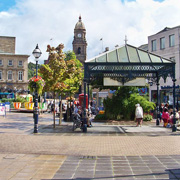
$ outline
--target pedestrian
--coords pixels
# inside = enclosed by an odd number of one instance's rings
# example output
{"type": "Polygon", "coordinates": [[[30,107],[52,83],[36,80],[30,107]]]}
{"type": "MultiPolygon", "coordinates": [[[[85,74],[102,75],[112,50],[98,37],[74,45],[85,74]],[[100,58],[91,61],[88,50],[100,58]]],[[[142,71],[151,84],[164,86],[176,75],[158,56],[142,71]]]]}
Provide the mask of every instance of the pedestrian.
{"type": "Polygon", "coordinates": [[[135,111],[135,115],[137,123],[136,127],[137,125],[137,127],[140,126],[141,127],[142,126],[143,116],[143,108],[139,105],[141,104],[136,104],[135,107],[136,107],[135,111]]]}
{"type": "Polygon", "coordinates": [[[164,124],[163,126],[166,127],[168,123],[168,121],[170,118],[169,113],[167,108],[164,108],[162,115],[162,117],[164,124]]]}

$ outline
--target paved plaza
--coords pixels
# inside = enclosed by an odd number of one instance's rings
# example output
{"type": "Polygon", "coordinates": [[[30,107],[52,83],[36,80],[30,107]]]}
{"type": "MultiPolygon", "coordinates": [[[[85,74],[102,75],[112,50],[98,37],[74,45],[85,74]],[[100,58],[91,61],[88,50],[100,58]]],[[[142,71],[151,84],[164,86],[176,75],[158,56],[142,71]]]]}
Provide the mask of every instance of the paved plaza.
{"type": "Polygon", "coordinates": [[[5,119],[0,115],[0,180],[34,180],[71,179],[88,180],[92,179],[96,180],[111,179],[115,180],[122,179],[180,179],[180,131],[174,132],[169,128],[163,128],[162,125],[156,127],[155,122],[144,122],[142,127],[135,127],[136,123],[132,121],[124,122],[126,121],[98,122],[93,122],[93,127],[89,128],[87,133],[82,133],[79,128],[72,132],[72,122],[62,122],[61,126],[58,125],[58,118],[56,118],[56,129],[53,128],[53,118],[52,114],[43,114],[39,116],[39,134],[33,134],[33,119],[31,113],[8,113],[5,119]]]}

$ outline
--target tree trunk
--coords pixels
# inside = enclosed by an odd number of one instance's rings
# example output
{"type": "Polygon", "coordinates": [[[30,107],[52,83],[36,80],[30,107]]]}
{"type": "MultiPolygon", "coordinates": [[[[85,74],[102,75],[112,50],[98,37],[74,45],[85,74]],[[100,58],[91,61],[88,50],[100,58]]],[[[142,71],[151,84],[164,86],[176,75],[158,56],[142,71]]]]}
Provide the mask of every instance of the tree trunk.
{"type": "Polygon", "coordinates": [[[59,125],[61,125],[62,121],[62,95],[61,93],[61,97],[59,111],[59,125]]]}

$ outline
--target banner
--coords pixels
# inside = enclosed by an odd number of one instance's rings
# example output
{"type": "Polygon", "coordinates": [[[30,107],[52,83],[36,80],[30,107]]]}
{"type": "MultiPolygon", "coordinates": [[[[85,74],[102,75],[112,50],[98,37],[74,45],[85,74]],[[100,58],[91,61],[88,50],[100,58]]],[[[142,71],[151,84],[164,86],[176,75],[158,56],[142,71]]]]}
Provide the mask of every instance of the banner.
{"type": "Polygon", "coordinates": [[[147,94],[147,88],[145,87],[146,88],[142,88],[138,89],[138,91],[140,95],[144,95],[147,94]]]}
{"type": "Polygon", "coordinates": [[[10,110],[10,102],[5,102],[6,112],[9,112],[10,110]]]}
{"type": "Polygon", "coordinates": [[[0,103],[0,115],[5,116],[6,115],[5,104],[4,103],[0,103]]]}

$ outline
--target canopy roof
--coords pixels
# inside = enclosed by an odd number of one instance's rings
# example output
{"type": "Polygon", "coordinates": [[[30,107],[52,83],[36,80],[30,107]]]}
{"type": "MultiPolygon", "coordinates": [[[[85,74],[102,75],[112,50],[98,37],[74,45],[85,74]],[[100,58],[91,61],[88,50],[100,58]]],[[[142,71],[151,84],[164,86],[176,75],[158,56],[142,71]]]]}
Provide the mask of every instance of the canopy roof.
{"type": "Polygon", "coordinates": [[[154,54],[148,52],[130,45],[127,44],[123,46],[115,49],[111,51],[108,51],[93,58],[89,60],[85,61],[85,63],[95,62],[99,63],[104,62],[109,63],[107,62],[125,63],[163,63],[174,63],[174,62],[170,60],[154,54]]]}
{"type": "Polygon", "coordinates": [[[89,80],[93,77],[97,76],[97,74],[102,74],[104,78],[105,77],[118,78],[119,82],[120,81],[126,82],[133,79],[137,77],[154,78],[154,77],[158,78],[162,77],[165,79],[169,76],[174,77],[175,75],[175,62],[166,58],[157,55],[143,50],[128,44],[123,45],[125,46],[119,47],[111,51],[108,51],[97,56],[91,59],[85,61],[84,65],[85,71],[85,75],[84,77],[89,80]]]}

